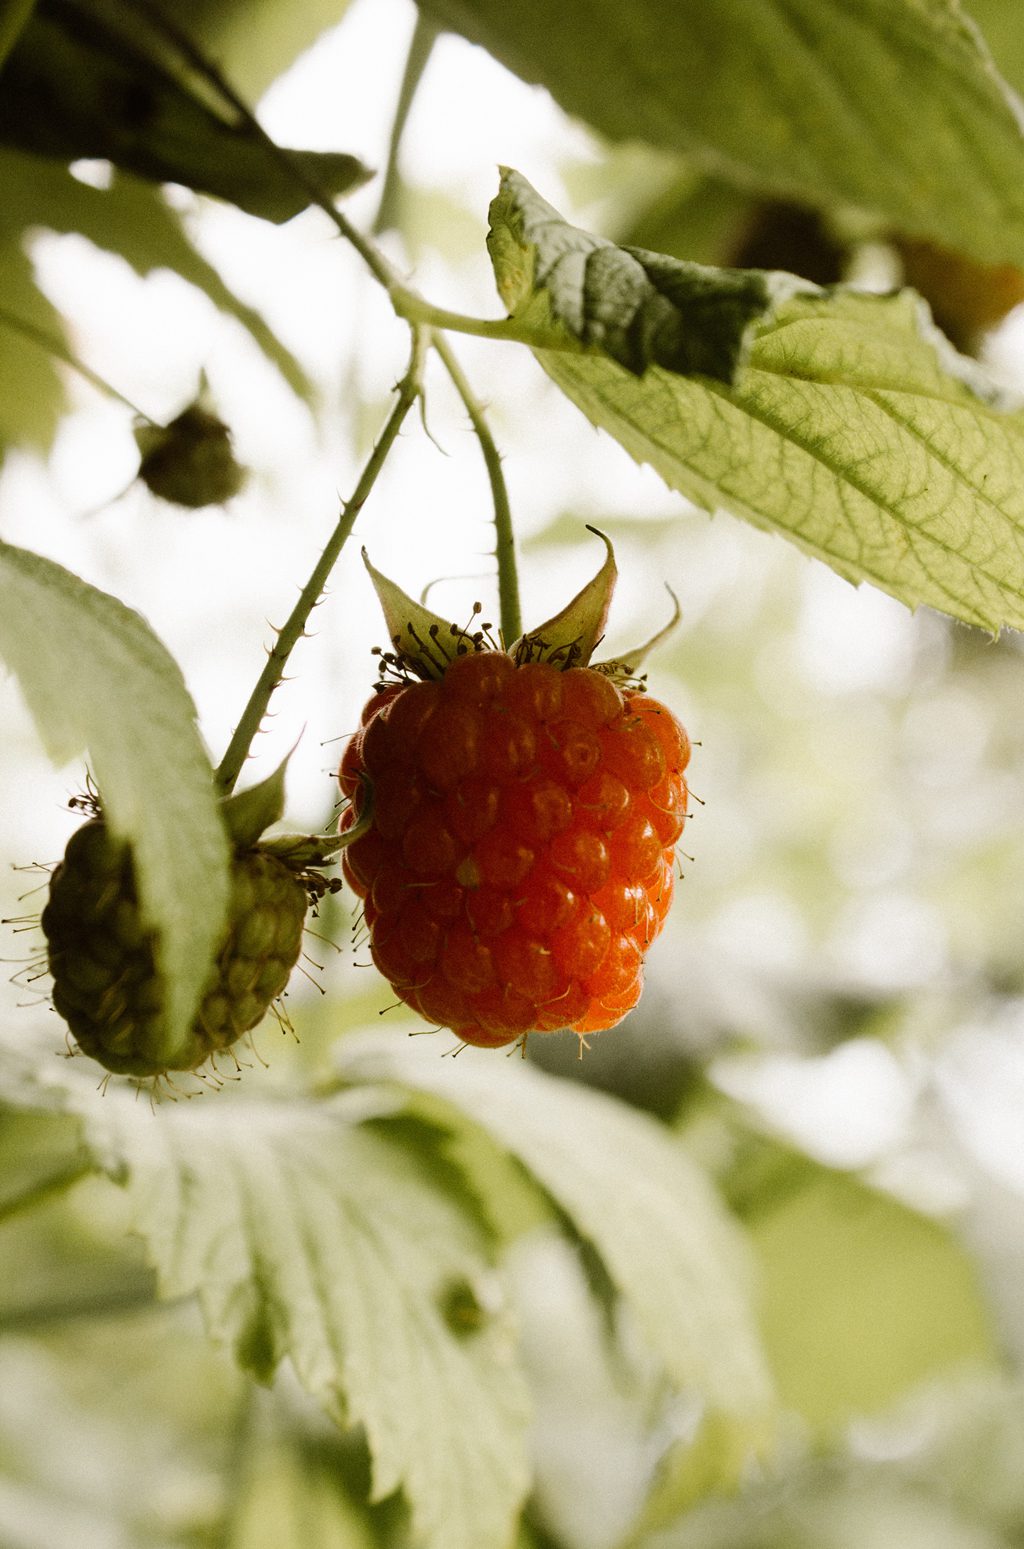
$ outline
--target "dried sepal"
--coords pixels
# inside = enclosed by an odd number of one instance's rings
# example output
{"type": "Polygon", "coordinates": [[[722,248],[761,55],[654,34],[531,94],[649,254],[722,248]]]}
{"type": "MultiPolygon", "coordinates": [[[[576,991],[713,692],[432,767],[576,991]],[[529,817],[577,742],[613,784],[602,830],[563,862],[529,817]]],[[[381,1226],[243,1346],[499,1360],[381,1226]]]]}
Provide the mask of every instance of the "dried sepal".
{"type": "Polygon", "coordinates": [[[608,537],[593,526],[587,529],[600,538],[607,548],[605,560],[595,577],[553,618],[523,634],[509,649],[517,661],[545,661],[562,669],[588,666],[595,647],[603,636],[618,574],[612,545],[608,537]]]}

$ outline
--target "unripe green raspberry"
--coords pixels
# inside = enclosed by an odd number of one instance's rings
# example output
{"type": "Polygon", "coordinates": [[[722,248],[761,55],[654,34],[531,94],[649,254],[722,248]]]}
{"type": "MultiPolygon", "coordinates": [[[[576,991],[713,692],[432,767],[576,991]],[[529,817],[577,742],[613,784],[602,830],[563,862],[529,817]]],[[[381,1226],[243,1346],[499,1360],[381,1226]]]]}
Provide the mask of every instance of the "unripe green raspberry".
{"type": "Polygon", "coordinates": [[[53,981],[53,1005],[67,1022],[80,1048],[112,1072],[142,1077],[159,1076],[169,1069],[193,1070],[218,1051],[227,1049],[262,1019],[273,1000],[283,992],[299,954],[309,895],[303,880],[279,858],[258,846],[237,851],[232,860],[232,885],[227,924],[184,1049],[168,1061],[163,1050],[164,989],[154,950],[155,934],[142,923],[129,848],[111,835],[102,817],[93,818],[76,831],[52,877],[42,923],[53,981]]]}

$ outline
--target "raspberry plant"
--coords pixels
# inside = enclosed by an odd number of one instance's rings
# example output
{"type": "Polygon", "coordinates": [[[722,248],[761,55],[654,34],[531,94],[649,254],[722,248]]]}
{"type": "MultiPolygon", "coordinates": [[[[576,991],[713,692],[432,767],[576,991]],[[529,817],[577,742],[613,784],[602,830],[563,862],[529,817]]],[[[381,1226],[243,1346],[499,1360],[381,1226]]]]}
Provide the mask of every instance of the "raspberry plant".
{"type": "Polygon", "coordinates": [[[40,0],[0,7],[0,271],[0,652],[18,685],[5,734],[11,885],[6,924],[14,977],[0,1048],[0,1542],[396,1549],[677,1549],[692,1545],[1014,1544],[1024,1532],[1019,1355],[1021,911],[1022,415],[989,367],[1011,356],[1024,259],[1020,31],[996,0],[569,3],[361,0],[328,50],[333,107],[384,98],[360,25],[409,40],[394,116],[374,154],[284,147],[252,105],[334,18],[312,1],[40,0]],[[527,88],[486,149],[485,110],[511,89],[499,60],[595,132],[584,167],[530,145],[470,214],[500,308],[457,262],[460,172],[422,188],[438,127],[455,124],[467,165],[514,160],[527,88]],[[553,571],[559,542],[577,576],[588,517],[613,534],[637,634],[662,623],[666,578],[681,596],[680,649],[620,650],[604,640],[614,561],[578,594],[553,571]],[[688,734],[698,736],[701,812],[680,908],[668,913],[691,800],[688,734]],[[387,623],[374,666],[352,536],[358,526],[387,623]],[[153,324],[204,292],[203,344],[153,324]],[[313,344],[298,302],[316,293],[318,264],[330,273],[313,344]],[[289,435],[292,398],[330,451],[289,435]],[[263,1014],[287,984],[292,1039],[263,1014]],[[96,805],[57,811],[88,770],[96,805]],[[490,571],[471,572],[484,513],[490,571]],[[441,585],[436,612],[401,589],[441,585]],[[119,361],[113,319],[125,316],[133,344],[119,361]],[[258,306],[260,265],[281,277],[258,306]],[[88,482],[98,446],[108,495],[88,482]]]}

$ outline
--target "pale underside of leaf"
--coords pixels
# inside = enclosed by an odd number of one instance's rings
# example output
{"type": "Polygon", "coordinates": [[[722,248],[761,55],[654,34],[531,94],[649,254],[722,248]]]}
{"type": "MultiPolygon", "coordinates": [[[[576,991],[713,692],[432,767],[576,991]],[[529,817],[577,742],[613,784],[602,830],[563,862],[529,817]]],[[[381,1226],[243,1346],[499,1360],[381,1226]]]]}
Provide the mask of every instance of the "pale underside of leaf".
{"type": "Polygon", "coordinates": [[[132,843],[143,915],[160,933],[158,952],[167,988],[165,1036],[171,1051],[183,1042],[222,927],[228,897],[227,840],[214,795],[211,769],[196,726],[196,712],[177,665],[139,614],[50,561],[0,542],[0,655],[17,677],[48,754],[59,766],[86,752],[111,828],[132,843]]]}
{"type": "Polygon", "coordinates": [[[601,1095],[518,1066],[463,1051],[457,1063],[383,1039],[347,1040],[341,1051],[341,1074],[348,1080],[388,1080],[442,1100],[478,1125],[516,1157],[592,1246],[670,1377],[682,1387],[699,1393],[710,1407],[760,1424],[768,1410],[770,1386],[756,1329],[746,1260],[741,1241],[707,1181],[668,1134],[650,1120],[601,1095]]]}
{"type": "Polygon", "coordinates": [[[503,1549],[529,1482],[524,1446],[528,1404],[509,1329],[499,1316],[469,1337],[454,1334],[443,1317],[444,1292],[453,1279],[478,1276],[487,1266],[486,1239],[460,1202],[431,1180],[430,1163],[388,1137],[387,1127],[353,1123],[345,1113],[312,1105],[233,1102],[165,1107],[152,1114],[113,1091],[105,1103],[83,1105],[87,1136],[98,1162],[128,1188],[137,1227],[145,1239],[165,1297],[198,1293],[209,1331],[264,1381],[288,1355],[302,1383],[343,1424],[364,1424],[373,1462],[373,1498],[380,1500],[401,1486],[410,1503],[417,1543],[432,1549],[503,1549]]]}
{"type": "Polygon", "coordinates": [[[1024,150],[1020,104],[1001,80],[981,36],[954,0],[717,0],[631,0],[587,0],[586,6],[554,7],[544,0],[420,0],[433,16],[485,47],[523,78],[545,85],[563,107],[614,140],[641,140],[687,153],[707,169],[757,194],[788,198],[826,209],[853,205],[892,227],[966,251],[986,262],[1024,261],[1024,150]]]}
{"type": "Polygon", "coordinates": [[[723,508],[791,540],[853,582],[870,581],[911,607],[925,604],[987,629],[1024,628],[1024,418],[987,401],[949,371],[912,295],[883,297],[836,293],[786,302],[754,341],[748,364],[732,388],[651,368],[639,381],[612,361],[538,350],[543,368],[594,424],[610,432],[638,462],[649,462],[670,486],[710,511],[723,508]]]}

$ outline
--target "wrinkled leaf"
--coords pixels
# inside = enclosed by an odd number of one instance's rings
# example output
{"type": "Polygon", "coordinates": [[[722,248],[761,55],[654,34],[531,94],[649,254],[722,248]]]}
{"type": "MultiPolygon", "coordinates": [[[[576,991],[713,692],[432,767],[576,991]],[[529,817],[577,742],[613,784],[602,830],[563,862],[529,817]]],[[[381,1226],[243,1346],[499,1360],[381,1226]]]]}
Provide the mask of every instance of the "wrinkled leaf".
{"type": "MultiPolygon", "coordinates": [[[[640,380],[609,358],[545,349],[536,352],[547,373],[595,424],[609,431],[638,462],[649,462],[669,485],[712,512],[721,506],[765,529],[777,531],[852,581],[869,580],[911,607],[924,603],[991,630],[1024,624],[1024,414],[999,407],[977,373],[944,344],[913,295],[876,296],[838,290],[790,295],[757,327],[746,364],[731,387],[651,366],[640,380]]],[[[544,305],[528,266],[498,270],[499,288],[515,311],[544,305]]]]}
{"type": "Polygon", "coordinates": [[[118,1090],[102,1102],[78,1097],[96,1162],[127,1188],[136,1220],[167,1298],[198,1292],[210,1334],[264,1381],[288,1355],[303,1385],[344,1425],[364,1425],[373,1463],[372,1499],[381,1500],[401,1486],[409,1500],[417,1542],[434,1549],[497,1549],[508,1541],[527,1484],[525,1391],[504,1317],[496,1314],[468,1337],[453,1334],[444,1316],[444,1298],[453,1280],[473,1280],[487,1270],[487,1241],[427,1143],[414,1144],[406,1128],[351,1123],[343,1110],[310,1103],[229,1102],[164,1105],[152,1114],[118,1090]]]}
{"type": "Polygon", "coordinates": [[[686,153],[706,169],[756,193],[791,199],[817,207],[854,206],[887,224],[996,262],[1024,260],[1024,150],[1020,107],[1000,78],[980,36],[953,0],[722,0],[710,6],[705,0],[592,0],[583,14],[576,6],[552,7],[543,0],[420,0],[431,16],[486,48],[525,79],[546,86],[562,107],[613,140],[641,140],[686,153]]]}
{"type": "Polygon", "coordinates": [[[731,382],[745,350],[749,326],[769,308],[772,300],[767,277],[761,273],[714,269],[634,248],[623,248],[568,224],[516,171],[504,168],[498,196],[491,202],[488,244],[500,294],[510,314],[551,328],[554,348],[570,339],[582,348],[601,352],[639,376],[654,363],[685,374],[699,373],[731,382]]]}
{"type": "MultiPolygon", "coordinates": [[[[139,40],[130,7],[108,7],[77,0],[50,0],[28,23],[6,62],[0,105],[0,141],[22,150],[67,162],[82,158],[102,158],[151,181],[178,183],[225,199],[250,213],[281,222],[309,206],[309,193],[255,132],[218,114],[185,80],[171,73],[139,40]]],[[[353,156],[340,153],[293,152],[305,175],[313,179],[328,197],[364,183],[371,173],[353,156]]]]}
{"type": "Polygon", "coordinates": [[[749,1291],[748,1265],[737,1233],[704,1176],[667,1133],[645,1117],[608,1098],[505,1060],[478,1059],[465,1050],[457,1061],[441,1061],[436,1054],[388,1039],[348,1040],[340,1050],[340,1073],[349,1080],[390,1080],[407,1089],[431,1095],[478,1125],[517,1158],[596,1252],[613,1284],[633,1311],[650,1344],[674,1382],[699,1392],[714,1409],[763,1420],[770,1393],[749,1291]]]}
{"type": "Polygon", "coordinates": [[[167,983],[166,1038],[171,1051],[185,1039],[226,912],[228,893],[228,846],[213,788],[212,772],[196,726],[196,712],[176,663],[139,615],[51,561],[0,542],[0,655],[17,677],[48,754],[59,767],[86,752],[112,830],[131,842],[144,917],[159,933],[159,960],[167,983]]]}

